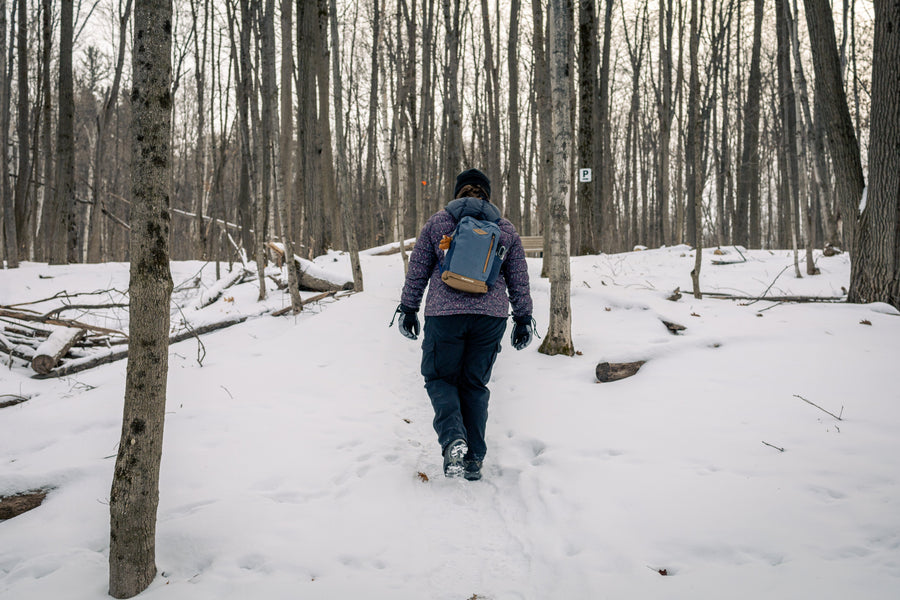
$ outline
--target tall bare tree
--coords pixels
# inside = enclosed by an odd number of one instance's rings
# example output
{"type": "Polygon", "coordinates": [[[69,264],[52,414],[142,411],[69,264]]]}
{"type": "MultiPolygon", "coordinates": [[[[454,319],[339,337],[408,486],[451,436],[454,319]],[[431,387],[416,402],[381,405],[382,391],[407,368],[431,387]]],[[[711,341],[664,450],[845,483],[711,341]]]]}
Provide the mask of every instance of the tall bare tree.
{"type": "Polygon", "coordinates": [[[172,104],[171,85],[172,0],[136,0],[135,9],[132,86],[132,168],[131,257],[129,347],[122,429],[110,497],[110,561],[109,594],[117,598],[132,598],[148,586],[156,574],[155,555],[156,518],[159,496],[159,476],[165,415],[170,301],[173,284],[169,267],[169,208],[171,121],[172,104]]]}
{"type": "Polygon", "coordinates": [[[293,208],[293,109],[292,94],[293,52],[292,35],[293,31],[292,16],[293,0],[281,0],[281,39],[282,43],[281,66],[281,85],[280,96],[281,122],[279,148],[280,163],[278,167],[281,181],[279,199],[279,208],[282,232],[282,238],[289,267],[288,272],[288,283],[293,313],[302,311],[302,301],[299,293],[297,272],[293,267],[294,245],[294,230],[292,222],[293,208]]]}
{"type": "Polygon", "coordinates": [[[688,219],[689,242],[695,246],[695,262],[691,275],[694,298],[702,298],[699,280],[702,262],[703,233],[702,228],[702,201],[703,177],[701,161],[703,126],[700,110],[700,89],[698,57],[702,14],[698,9],[697,0],[690,0],[690,29],[689,49],[690,71],[689,78],[687,162],[688,176],[688,219]]]}
{"type": "Polygon", "coordinates": [[[754,23],[751,59],[743,117],[743,142],[738,182],[736,209],[732,223],[733,229],[732,233],[734,243],[755,248],[760,246],[759,215],[759,189],[760,185],[759,154],[759,135],[761,72],[760,68],[762,27],[764,8],[764,0],[754,0],[754,23]]]}
{"type": "Polygon", "coordinates": [[[521,174],[521,152],[520,148],[521,140],[518,103],[519,97],[519,64],[518,57],[520,0],[511,0],[510,9],[510,17],[509,38],[507,46],[507,60],[509,81],[508,114],[509,127],[508,158],[508,188],[507,217],[522,232],[522,197],[521,174]]]}
{"type": "MultiPolygon", "coordinates": [[[[579,10],[578,37],[579,43],[578,55],[579,73],[578,163],[579,167],[593,168],[595,143],[593,135],[597,128],[599,121],[596,109],[597,83],[597,72],[599,65],[599,53],[597,45],[598,29],[595,0],[579,0],[579,10]]],[[[598,174],[589,185],[579,184],[577,196],[577,221],[579,246],[574,249],[579,254],[595,254],[598,250],[595,242],[594,203],[594,188],[603,183],[598,174]]]]}
{"type": "Polygon", "coordinates": [[[804,0],[805,9],[814,66],[817,102],[821,102],[824,120],[828,123],[828,144],[834,170],[835,190],[840,209],[840,220],[843,226],[843,240],[846,248],[852,248],[853,234],[859,211],[859,206],[864,186],[864,180],[858,141],[850,114],[842,79],[831,5],[828,0],[804,0]]]}
{"type": "Polygon", "coordinates": [[[10,177],[8,160],[10,119],[8,108],[10,100],[10,87],[7,75],[6,42],[7,19],[6,0],[0,0],[0,178],[0,194],[2,194],[2,210],[4,226],[3,236],[5,241],[4,250],[8,268],[18,268],[18,247],[16,234],[15,213],[15,205],[9,178],[10,177]]]}
{"type": "Polygon", "coordinates": [[[350,258],[355,291],[362,292],[364,288],[354,218],[354,205],[347,181],[349,170],[346,154],[346,144],[343,128],[343,99],[342,82],[340,66],[340,38],[338,34],[336,0],[330,0],[333,67],[335,114],[335,136],[337,140],[338,156],[338,165],[336,173],[341,206],[342,219],[345,237],[350,258]]]}
{"type": "Polygon", "coordinates": [[[857,232],[848,298],[849,302],[886,302],[900,309],[900,200],[900,153],[897,148],[897,141],[900,137],[900,80],[897,76],[897,66],[900,62],[900,5],[890,0],[874,0],[875,20],[872,74],[872,98],[869,155],[869,185],[857,232]]]}
{"type": "Polygon", "coordinates": [[[568,213],[571,193],[570,155],[573,151],[573,129],[570,115],[572,66],[569,62],[569,36],[572,29],[572,16],[566,0],[551,0],[550,7],[552,107],[552,123],[554,152],[550,206],[550,238],[552,247],[550,272],[551,302],[549,329],[539,349],[540,353],[552,355],[561,354],[574,356],[574,348],[571,332],[570,268],[569,245],[570,238],[568,213]]]}
{"type": "Polygon", "coordinates": [[[606,0],[604,23],[603,44],[601,58],[598,95],[599,146],[595,150],[595,166],[594,170],[599,178],[598,184],[595,188],[595,226],[598,230],[600,249],[607,253],[614,249],[614,193],[615,182],[614,159],[612,148],[612,142],[610,76],[610,66],[613,10],[614,0],[606,0]]]}
{"type": "Polygon", "coordinates": [[[461,7],[460,0],[443,0],[443,13],[445,29],[446,58],[445,69],[444,113],[447,124],[445,131],[444,143],[446,150],[444,166],[444,182],[450,184],[462,167],[462,119],[459,100],[458,79],[460,57],[461,7]]]}
{"type": "Polygon", "coordinates": [[[662,244],[670,245],[672,237],[669,212],[670,196],[670,153],[671,127],[674,116],[672,70],[673,26],[673,13],[672,0],[666,0],[659,3],[658,34],[659,88],[657,92],[657,115],[659,123],[659,135],[656,182],[656,191],[658,207],[658,233],[662,244]]]}
{"type": "Polygon", "coordinates": [[[49,260],[51,264],[64,264],[75,261],[75,230],[74,213],[75,191],[75,146],[74,115],[73,50],[74,34],[73,3],[69,1],[61,2],[60,15],[59,91],[57,134],[57,162],[53,208],[47,218],[52,219],[51,246],[49,260]]]}
{"type": "Polygon", "coordinates": [[[118,100],[125,55],[127,26],[131,12],[132,0],[126,0],[124,7],[119,2],[119,33],[117,57],[112,86],[107,90],[101,110],[96,118],[96,139],[94,153],[94,161],[92,189],[92,203],[88,233],[88,262],[96,263],[104,260],[104,223],[103,214],[107,188],[107,181],[104,175],[107,143],[109,135],[109,127],[118,100]]]}
{"type": "Polygon", "coordinates": [[[18,166],[15,190],[15,213],[16,241],[18,245],[18,254],[20,258],[26,258],[29,210],[28,193],[31,179],[30,148],[30,132],[28,69],[29,58],[28,49],[28,0],[17,0],[17,122],[18,166]]]}

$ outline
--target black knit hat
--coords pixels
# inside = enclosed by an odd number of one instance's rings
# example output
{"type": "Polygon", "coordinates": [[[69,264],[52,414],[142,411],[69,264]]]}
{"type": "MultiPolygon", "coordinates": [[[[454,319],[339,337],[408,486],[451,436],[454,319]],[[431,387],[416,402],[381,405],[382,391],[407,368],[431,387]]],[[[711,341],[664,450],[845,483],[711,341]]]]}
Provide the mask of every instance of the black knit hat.
{"type": "Polygon", "coordinates": [[[456,184],[454,192],[454,198],[458,195],[461,189],[467,185],[477,186],[484,190],[490,200],[491,190],[490,181],[487,176],[478,169],[473,168],[465,171],[459,174],[456,179],[456,184]]]}

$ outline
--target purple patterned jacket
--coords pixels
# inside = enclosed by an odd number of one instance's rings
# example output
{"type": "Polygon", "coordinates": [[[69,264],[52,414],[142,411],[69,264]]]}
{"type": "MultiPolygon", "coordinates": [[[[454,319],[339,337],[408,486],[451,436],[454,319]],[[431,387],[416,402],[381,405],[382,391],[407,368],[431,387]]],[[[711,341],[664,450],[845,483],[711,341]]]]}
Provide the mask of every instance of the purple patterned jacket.
{"type": "Polygon", "coordinates": [[[508,316],[511,302],[514,317],[531,316],[533,308],[530,293],[526,259],[521,241],[512,223],[501,216],[498,208],[490,202],[475,198],[461,198],[450,202],[446,208],[433,215],[423,227],[410,256],[408,270],[401,298],[402,305],[418,310],[427,285],[428,289],[424,313],[426,317],[461,314],[479,314],[504,318],[508,316]],[[501,244],[508,249],[497,280],[485,294],[476,294],[459,291],[445,284],[441,279],[441,267],[444,251],[439,248],[439,244],[444,235],[451,235],[458,221],[465,215],[498,222],[501,232],[501,244]]]}

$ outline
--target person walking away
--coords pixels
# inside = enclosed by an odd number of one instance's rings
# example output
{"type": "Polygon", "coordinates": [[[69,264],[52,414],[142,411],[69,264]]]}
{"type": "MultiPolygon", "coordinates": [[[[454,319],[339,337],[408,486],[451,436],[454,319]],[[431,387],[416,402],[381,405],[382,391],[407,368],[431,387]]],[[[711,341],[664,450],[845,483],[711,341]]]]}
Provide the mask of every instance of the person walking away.
{"type": "Polygon", "coordinates": [[[486,451],[485,435],[490,392],[487,386],[499,350],[511,304],[514,323],[510,344],[519,351],[530,345],[534,330],[533,309],[524,250],[516,229],[490,201],[491,182],[480,170],[470,168],[457,176],[453,200],[442,210],[431,216],[422,229],[409,259],[409,266],[396,315],[400,313],[399,330],[406,337],[415,341],[421,331],[417,314],[426,288],[424,336],[421,370],[434,411],[433,424],[443,456],[443,470],[447,477],[463,476],[468,480],[479,480],[486,451]],[[456,228],[465,217],[472,217],[484,223],[495,223],[499,228],[499,243],[491,245],[491,250],[501,262],[496,279],[482,292],[463,291],[448,284],[441,276],[450,251],[462,254],[462,249],[450,250],[456,228]]]}

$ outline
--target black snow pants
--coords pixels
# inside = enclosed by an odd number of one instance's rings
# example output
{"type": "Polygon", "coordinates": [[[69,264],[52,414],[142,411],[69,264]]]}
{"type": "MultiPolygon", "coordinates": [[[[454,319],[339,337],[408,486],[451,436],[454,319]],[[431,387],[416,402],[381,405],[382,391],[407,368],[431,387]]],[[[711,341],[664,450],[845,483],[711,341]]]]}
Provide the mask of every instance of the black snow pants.
{"type": "Polygon", "coordinates": [[[469,314],[425,317],[421,371],[435,412],[433,423],[442,451],[455,439],[464,439],[470,447],[466,459],[482,460],[486,454],[485,433],[490,393],[487,386],[496,357],[501,347],[501,340],[506,328],[506,318],[469,314]]]}

